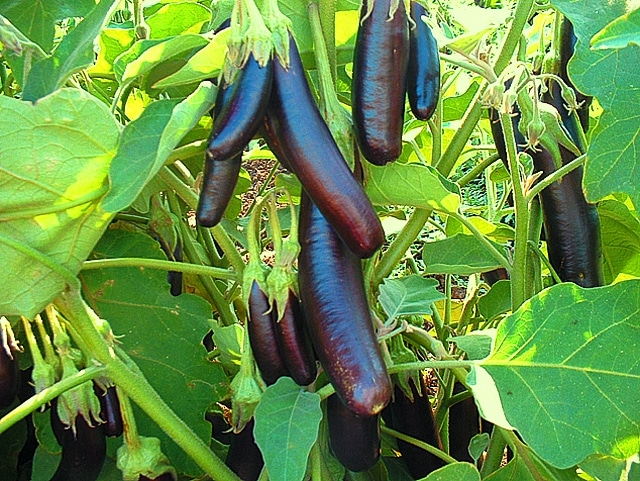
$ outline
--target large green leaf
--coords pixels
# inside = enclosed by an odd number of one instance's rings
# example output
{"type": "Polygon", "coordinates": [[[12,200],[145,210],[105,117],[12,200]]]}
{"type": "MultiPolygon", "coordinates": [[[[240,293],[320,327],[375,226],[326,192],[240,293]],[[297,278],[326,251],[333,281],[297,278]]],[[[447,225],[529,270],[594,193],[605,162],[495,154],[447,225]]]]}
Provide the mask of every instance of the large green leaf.
{"type": "Polygon", "coordinates": [[[5,0],[0,3],[0,13],[8,18],[25,35],[38,44],[46,51],[50,51],[53,45],[56,21],[71,17],[83,17],[96,6],[95,0],[5,0]]]}
{"type": "Polygon", "coordinates": [[[608,24],[592,38],[591,43],[592,48],[597,49],[622,48],[629,46],[630,42],[640,46],[640,9],[635,10],[618,18],[608,24]]]}
{"type": "Polygon", "coordinates": [[[598,204],[598,211],[602,236],[602,242],[604,275],[606,285],[620,278],[640,277],[640,222],[624,203],[613,200],[605,200],[598,204]]]}
{"type": "Polygon", "coordinates": [[[448,212],[456,212],[461,202],[460,195],[455,186],[438,174],[436,170],[428,166],[416,163],[403,164],[397,162],[381,167],[367,165],[367,174],[366,191],[373,203],[380,205],[405,205],[448,212]]]}
{"type": "Polygon", "coordinates": [[[312,447],[318,436],[319,425],[322,418],[322,411],[320,407],[321,397],[314,393],[303,391],[291,378],[283,377],[265,391],[259,404],[255,411],[255,421],[254,434],[256,441],[262,452],[269,477],[272,481],[303,481],[306,470],[306,462],[312,447]]]}
{"type": "Polygon", "coordinates": [[[103,104],[82,90],[64,88],[34,104],[0,95],[0,260],[6,273],[0,288],[0,312],[5,315],[15,314],[31,317],[38,313],[65,288],[64,276],[55,271],[54,265],[59,265],[69,273],[75,275],[108,224],[111,216],[100,208],[100,201],[107,191],[107,174],[119,139],[119,130],[114,118],[103,104]]]}
{"type": "Polygon", "coordinates": [[[509,424],[517,429],[526,443],[546,461],[560,469],[573,466],[592,453],[599,453],[623,459],[640,452],[640,335],[640,280],[630,280],[606,287],[586,289],[568,283],[555,286],[530,299],[502,322],[498,329],[493,355],[479,362],[470,376],[473,390],[484,416],[500,425],[509,424]],[[500,419],[500,403],[506,418],[500,419]]]}
{"type": "Polygon", "coordinates": [[[125,208],[141,193],[147,182],[157,174],[172,151],[187,132],[197,124],[200,119],[215,103],[215,88],[211,82],[204,81],[195,92],[180,103],[166,99],[154,102],[147,107],[138,119],[128,124],[124,130],[118,152],[111,165],[110,177],[113,185],[103,204],[105,210],[115,212],[125,208]]]}
{"type": "MultiPolygon", "coordinates": [[[[493,270],[502,266],[485,246],[472,235],[456,234],[456,235],[432,242],[424,243],[422,257],[426,265],[425,274],[450,274],[469,275],[493,270]]],[[[493,243],[495,248],[499,250],[505,250],[498,244],[493,243]]]]}
{"type": "MultiPolygon", "coordinates": [[[[200,297],[187,293],[176,297],[170,295],[166,272],[132,267],[82,271],[81,276],[86,300],[98,314],[109,322],[125,351],[130,355],[159,394],[199,437],[208,442],[211,434],[211,425],[203,418],[207,407],[226,396],[228,381],[220,364],[208,362],[202,341],[209,329],[208,320],[211,316],[211,306],[200,297]]],[[[165,258],[157,242],[145,235],[122,231],[108,230],[95,248],[94,257],[140,257],[165,258]]],[[[143,413],[137,410],[136,420],[141,435],[160,437],[163,451],[177,470],[195,476],[200,475],[201,471],[164,432],[143,413]]]]}
{"type": "Polygon", "coordinates": [[[627,1],[615,0],[603,3],[599,0],[588,0],[580,2],[568,0],[552,0],[553,4],[572,21],[577,39],[576,53],[568,65],[568,72],[576,87],[584,93],[595,96],[604,110],[593,132],[587,154],[584,181],[587,197],[593,203],[613,192],[623,192],[628,194],[636,206],[640,206],[640,185],[634,181],[639,163],[640,140],[637,135],[640,112],[640,92],[637,88],[637,80],[640,76],[640,47],[633,44],[621,49],[596,50],[588,48],[591,38],[611,21],[627,12],[627,1]]]}
{"type": "Polygon", "coordinates": [[[156,12],[148,17],[146,21],[150,29],[150,38],[155,39],[160,39],[188,33],[199,34],[203,26],[211,20],[211,11],[206,7],[198,3],[179,2],[165,4],[156,12]]]}
{"type": "Polygon", "coordinates": [[[379,301],[388,316],[389,321],[399,316],[417,315],[424,314],[431,315],[432,311],[431,307],[434,302],[445,298],[445,296],[437,290],[438,282],[436,279],[426,279],[419,275],[406,276],[406,277],[391,279],[386,279],[380,286],[380,292],[379,301]]]}
{"type": "Polygon", "coordinates": [[[34,64],[28,76],[23,91],[23,99],[34,101],[47,95],[62,87],[70,75],[94,62],[94,42],[116,6],[118,0],[101,0],[78,26],[65,36],[52,55],[34,64]]]}

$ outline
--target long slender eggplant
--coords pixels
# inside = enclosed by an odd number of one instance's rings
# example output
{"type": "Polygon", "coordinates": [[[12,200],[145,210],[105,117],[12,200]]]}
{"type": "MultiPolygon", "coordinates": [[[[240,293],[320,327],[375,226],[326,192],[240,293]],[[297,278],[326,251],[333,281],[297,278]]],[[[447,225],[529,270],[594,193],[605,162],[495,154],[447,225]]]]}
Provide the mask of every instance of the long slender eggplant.
{"type": "Polygon", "coordinates": [[[240,170],[242,151],[257,131],[260,126],[266,110],[270,96],[273,76],[273,63],[270,59],[262,68],[252,55],[238,74],[238,78],[230,85],[221,84],[216,101],[214,125],[207,148],[203,177],[203,182],[196,214],[197,222],[206,227],[212,227],[219,223],[233,194],[240,170]]]}
{"type": "Polygon", "coordinates": [[[403,128],[407,72],[409,57],[409,23],[404,1],[394,2],[390,0],[363,0],[359,27],[354,48],[352,92],[352,113],[356,136],[364,157],[374,165],[384,165],[397,159],[402,151],[402,132],[403,128]],[[392,11],[393,3],[397,4],[397,9],[392,11]]]}
{"type": "Polygon", "coordinates": [[[258,283],[254,281],[251,287],[249,298],[249,312],[248,329],[251,346],[255,360],[265,382],[270,385],[276,382],[278,378],[289,375],[288,371],[279,350],[275,322],[267,294],[261,289],[258,283]]]}
{"type": "MultiPolygon", "coordinates": [[[[471,397],[452,405],[449,409],[449,454],[457,460],[473,463],[473,459],[470,454],[468,449],[471,438],[480,433],[480,419],[478,410],[476,405],[474,399],[471,397]]],[[[461,383],[455,382],[453,390],[453,394],[457,394],[465,391],[465,387],[461,383]]]]}
{"type": "Polygon", "coordinates": [[[352,411],[335,395],[331,395],[327,400],[327,418],[329,433],[329,440],[332,452],[341,464],[351,471],[358,472],[365,471],[371,468],[379,459],[381,446],[380,425],[380,415],[364,416],[357,415],[352,411]]]}
{"type": "Polygon", "coordinates": [[[119,401],[115,386],[109,386],[105,391],[94,382],[94,390],[100,401],[101,408],[100,415],[101,419],[105,421],[103,425],[103,429],[106,436],[111,437],[117,437],[123,434],[123,424],[119,401]]]}
{"type": "MultiPolygon", "coordinates": [[[[409,382],[412,392],[413,400],[396,384],[394,391],[394,399],[385,410],[384,420],[393,429],[443,450],[442,442],[436,425],[432,407],[428,397],[424,381],[423,379],[420,393],[411,378],[409,382]]],[[[403,459],[411,475],[416,479],[424,478],[433,471],[442,467],[446,464],[442,459],[420,448],[401,440],[397,440],[397,444],[403,459]]]]}
{"type": "Polygon", "coordinates": [[[355,413],[362,416],[371,416],[380,412],[388,403],[391,397],[392,387],[374,330],[365,291],[360,260],[348,249],[314,203],[304,194],[301,200],[299,224],[301,251],[298,259],[300,296],[312,341],[317,355],[340,399],[355,413]]]}
{"type": "Polygon", "coordinates": [[[0,409],[3,409],[12,404],[18,392],[20,376],[19,364],[17,358],[17,351],[14,347],[11,334],[6,331],[4,325],[0,322],[0,409]]]}
{"type": "Polygon", "coordinates": [[[384,233],[380,221],[363,189],[350,170],[320,113],[307,83],[303,66],[294,39],[290,36],[290,64],[288,69],[276,61],[274,68],[274,84],[266,122],[267,134],[274,137],[281,148],[284,164],[296,174],[304,189],[317,205],[341,238],[358,257],[371,257],[384,241],[384,233]]]}
{"type": "Polygon", "coordinates": [[[428,15],[426,9],[419,3],[412,1],[410,8],[411,18],[415,24],[410,27],[410,42],[407,78],[407,94],[411,110],[417,119],[427,121],[433,114],[437,106],[440,90],[440,61],[437,43],[429,26],[421,18],[428,15]]]}
{"type": "Polygon", "coordinates": [[[264,465],[262,454],[255,441],[253,434],[254,420],[252,419],[239,434],[234,434],[231,440],[225,463],[233,472],[244,481],[256,481],[259,477],[264,465]]]}
{"type": "Polygon", "coordinates": [[[286,308],[283,316],[276,324],[276,330],[279,348],[282,358],[291,376],[297,384],[304,386],[308,385],[316,379],[317,371],[315,356],[304,318],[304,314],[298,298],[294,292],[290,290],[286,308]]]}
{"type": "Polygon", "coordinates": [[[98,479],[106,456],[106,438],[101,424],[91,427],[81,415],[77,416],[75,423],[75,434],[73,429],[65,429],[57,415],[57,409],[53,408],[51,413],[54,432],[62,430],[61,439],[62,457],[55,473],[50,481],[94,481],[98,479]]]}

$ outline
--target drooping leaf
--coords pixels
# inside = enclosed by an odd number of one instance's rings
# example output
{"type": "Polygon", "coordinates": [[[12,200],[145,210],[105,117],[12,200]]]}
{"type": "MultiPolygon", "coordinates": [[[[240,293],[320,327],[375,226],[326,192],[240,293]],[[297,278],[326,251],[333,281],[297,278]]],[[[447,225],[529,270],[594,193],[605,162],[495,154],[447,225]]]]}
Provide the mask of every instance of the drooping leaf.
{"type": "Polygon", "coordinates": [[[445,298],[445,296],[437,290],[438,282],[436,279],[426,279],[419,275],[412,275],[401,278],[391,279],[385,279],[382,285],[380,285],[380,292],[379,301],[388,316],[389,321],[397,317],[402,316],[426,314],[432,314],[431,306],[433,302],[445,298]]]}
{"type": "MultiPolygon", "coordinates": [[[[432,242],[425,243],[423,247],[423,259],[426,265],[425,274],[450,274],[469,275],[489,271],[502,266],[486,247],[477,240],[474,236],[461,234],[432,242]]],[[[504,249],[498,244],[493,244],[499,251],[504,249]]]]}
{"type": "Polygon", "coordinates": [[[366,191],[373,203],[380,205],[405,205],[448,212],[456,212],[461,201],[459,192],[445,179],[441,176],[431,167],[416,163],[403,164],[397,162],[381,167],[367,165],[367,176],[366,191]]]}
{"type": "Polygon", "coordinates": [[[291,378],[283,377],[266,389],[255,412],[255,421],[254,434],[256,441],[262,452],[269,477],[274,481],[303,481],[306,469],[306,462],[312,447],[318,436],[319,425],[322,418],[322,411],[320,407],[320,396],[314,393],[303,391],[291,378]]]}
{"type": "Polygon", "coordinates": [[[138,119],[130,123],[125,127],[117,154],[112,163],[110,173],[112,187],[103,204],[105,210],[116,212],[126,207],[135,200],[149,180],[161,169],[169,155],[183,137],[213,105],[215,98],[215,88],[211,82],[206,81],[190,96],[180,103],[166,99],[153,102],[138,119]]]}
{"type": "Polygon", "coordinates": [[[103,103],[81,90],[75,89],[62,89],[34,104],[0,95],[0,226],[0,260],[5,270],[5,278],[0,287],[0,312],[6,315],[24,315],[31,318],[37,314],[66,287],[63,277],[51,269],[57,264],[74,276],[108,224],[111,216],[100,208],[100,201],[107,191],[107,175],[110,163],[115,153],[119,135],[118,124],[103,103]]]}
{"type": "Polygon", "coordinates": [[[41,98],[53,92],[64,85],[66,81],[72,74],[94,62],[94,42],[116,6],[118,0],[102,0],[91,11],[70,33],[65,36],[52,55],[35,63],[28,76],[23,91],[23,99],[33,101],[41,98]]]}
{"type": "Polygon", "coordinates": [[[612,49],[624,48],[632,44],[640,46],[640,9],[636,9],[631,12],[619,17],[608,24],[591,39],[591,48],[596,49],[612,49]]]}
{"type": "MultiPolygon", "coordinates": [[[[211,435],[211,425],[203,418],[207,407],[226,396],[228,380],[220,364],[208,362],[202,341],[209,329],[208,320],[211,316],[211,306],[200,297],[190,294],[183,294],[177,297],[171,296],[166,272],[149,269],[115,268],[84,271],[80,274],[86,300],[98,314],[109,322],[115,334],[124,336],[119,339],[122,347],[137,364],[151,384],[177,415],[200,437],[207,442],[211,435]]],[[[118,257],[137,257],[166,258],[155,240],[146,235],[124,231],[108,230],[100,241],[93,253],[95,258],[118,257]]],[[[178,472],[199,476],[202,471],[165,433],[140,410],[135,411],[139,432],[162,439],[162,449],[178,472]]]]}
{"type": "Polygon", "coordinates": [[[593,130],[588,148],[583,181],[588,201],[595,202],[614,192],[624,192],[630,196],[635,206],[640,205],[640,185],[629,180],[635,177],[639,163],[640,140],[637,135],[637,120],[640,115],[640,93],[635,86],[640,73],[640,63],[636,61],[640,54],[640,46],[632,44],[624,48],[600,50],[591,49],[589,43],[592,37],[610,22],[627,13],[627,1],[617,0],[603,3],[598,0],[587,0],[583,2],[575,2],[568,0],[552,0],[552,4],[571,20],[577,40],[574,56],[568,64],[568,74],[579,91],[595,96],[604,110],[593,130]]]}
{"type": "Polygon", "coordinates": [[[567,468],[578,463],[591,454],[598,453],[624,459],[640,451],[640,363],[637,355],[640,350],[640,280],[630,280],[606,287],[585,289],[569,283],[560,284],[544,291],[527,301],[514,313],[506,318],[499,326],[493,355],[477,364],[469,379],[483,415],[501,425],[507,424],[516,428],[524,440],[542,459],[559,468],[567,468]],[[500,405],[507,419],[500,419],[500,405]]]}

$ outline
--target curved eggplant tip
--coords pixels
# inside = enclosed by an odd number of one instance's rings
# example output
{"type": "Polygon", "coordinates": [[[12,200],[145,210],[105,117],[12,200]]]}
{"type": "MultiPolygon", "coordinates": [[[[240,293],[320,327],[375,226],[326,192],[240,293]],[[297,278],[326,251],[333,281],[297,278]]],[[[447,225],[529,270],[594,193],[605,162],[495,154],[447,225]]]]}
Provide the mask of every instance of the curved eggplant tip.
{"type": "Polygon", "coordinates": [[[214,227],[221,221],[222,217],[222,213],[219,213],[220,209],[215,209],[213,206],[209,205],[205,202],[199,202],[196,213],[196,219],[197,223],[203,227],[209,228],[214,227]]]}
{"type": "Polygon", "coordinates": [[[356,387],[343,401],[354,413],[360,416],[372,416],[381,413],[384,408],[388,405],[391,400],[392,392],[392,384],[388,376],[380,382],[370,387],[360,390],[356,387]]]}

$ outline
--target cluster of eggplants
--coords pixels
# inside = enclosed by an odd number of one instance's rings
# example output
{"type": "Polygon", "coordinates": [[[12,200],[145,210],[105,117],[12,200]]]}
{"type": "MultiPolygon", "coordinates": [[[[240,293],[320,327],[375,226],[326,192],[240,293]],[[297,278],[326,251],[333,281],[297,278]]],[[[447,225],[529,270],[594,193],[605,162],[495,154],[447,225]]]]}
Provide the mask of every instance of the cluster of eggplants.
{"type": "Polygon", "coordinates": [[[17,349],[12,345],[10,337],[0,324],[0,409],[6,408],[12,404],[19,390],[20,378],[20,374],[19,365],[17,357],[17,349]]]}
{"type": "Polygon", "coordinates": [[[440,65],[437,45],[429,27],[422,19],[426,12],[423,6],[411,1],[410,13],[406,12],[405,3],[391,0],[363,0],[361,15],[354,51],[352,94],[352,111],[354,127],[360,148],[365,158],[375,165],[384,165],[397,159],[402,151],[402,135],[406,95],[408,95],[411,110],[418,119],[427,120],[432,116],[438,101],[440,85],[440,65]],[[397,9],[392,13],[392,6],[397,2],[397,9]]]}
{"type": "Polygon", "coordinates": [[[248,328],[252,351],[257,365],[266,384],[270,385],[276,382],[281,376],[289,376],[297,383],[302,386],[308,385],[315,380],[317,373],[315,357],[306,327],[299,299],[294,292],[290,290],[283,318],[277,321],[277,311],[276,306],[271,306],[267,295],[254,280],[249,295],[249,317],[248,328]]]}
{"type": "MultiPolygon", "coordinates": [[[[394,397],[392,401],[383,412],[382,416],[387,426],[395,430],[443,450],[443,448],[433,411],[427,392],[427,388],[424,378],[420,377],[420,390],[410,378],[409,382],[411,390],[411,397],[396,384],[394,390],[394,397]]],[[[416,479],[422,479],[433,471],[442,467],[446,464],[443,460],[421,448],[407,442],[398,439],[397,444],[403,461],[412,477],[416,479]]]]}
{"type": "Polygon", "coordinates": [[[106,438],[103,425],[95,423],[92,427],[80,414],[76,419],[74,429],[65,426],[61,421],[58,416],[56,403],[53,403],[50,412],[52,428],[58,442],[62,448],[62,456],[56,471],[50,481],[94,481],[98,479],[106,457],[106,438]]]}
{"type": "MultiPolygon", "coordinates": [[[[596,206],[587,202],[582,189],[583,168],[579,167],[544,189],[540,194],[545,237],[549,261],[562,282],[574,282],[583,287],[594,287],[602,285],[601,244],[599,222],[596,206]]],[[[557,170],[554,159],[549,151],[539,145],[534,149],[525,150],[533,159],[535,171],[542,173],[541,179],[557,170]]],[[[567,118],[567,124],[562,124],[575,141],[577,136],[572,119],[567,117],[558,84],[554,82],[543,98],[567,118]]],[[[505,164],[507,157],[502,129],[498,121],[492,121],[492,131],[497,150],[505,164]]],[[[559,70],[566,73],[566,63],[572,55],[575,42],[563,35],[560,55],[563,62],[559,70]]],[[[512,119],[517,145],[521,146],[527,143],[518,131],[519,113],[516,108],[512,119]]],[[[577,156],[559,144],[562,165],[572,162],[577,156]]],[[[492,111],[492,119],[497,118],[497,114],[492,111]]],[[[569,21],[565,19],[564,26],[569,21]]]]}

